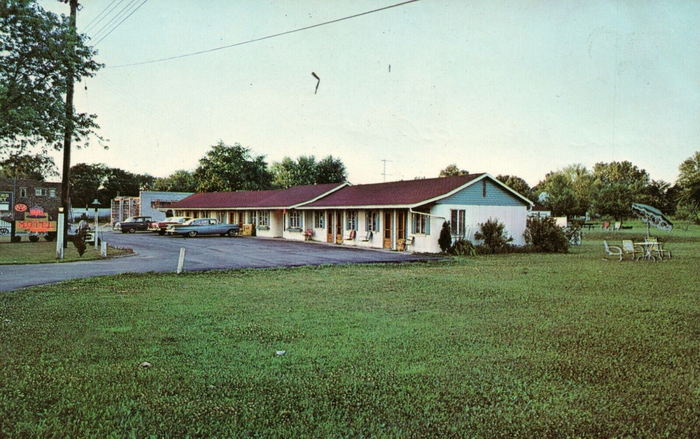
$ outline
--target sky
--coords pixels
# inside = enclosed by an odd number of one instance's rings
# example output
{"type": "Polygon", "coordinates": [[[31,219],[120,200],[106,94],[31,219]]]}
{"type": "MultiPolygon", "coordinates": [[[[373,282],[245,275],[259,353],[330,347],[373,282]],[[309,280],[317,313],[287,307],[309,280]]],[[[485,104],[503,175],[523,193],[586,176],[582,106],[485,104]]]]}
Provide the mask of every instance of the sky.
{"type": "MultiPolygon", "coordinates": [[[[518,175],[534,186],[548,172],[578,162],[590,168],[596,162],[627,160],[648,171],[652,178],[675,182],[679,164],[700,148],[700,1],[479,1],[424,0],[329,25],[214,52],[160,63],[119,67],[123,65],[193,52],[274,34],[394,4],[400,0],[367,1],[149,0],[102,41],[98,32],[111,17],[88,26],[113,0],[83,0],[77,29],[94,36],[103,70],[77,86],[75,102],[78,110],[97,114],[108,149],[97,144],[73,152],[72,163],[103,163],[130,171],[163,177],[179,169],[195,170],[199,160],[218,140],[245,145],[271,163],[291,155],[339,156],[347,167],[350,182],[357,184],[435,176],[451,162],[471,172],[518,175]],[[312,71],[321,78],[317,94],[312,71]]],[[[38,2],[51,11],[68,13],[68,5],[52,0],[38,2]]],[[[60,169],[61,155],[54,156],[60,169]]],[[[126,0],[113,12],[130,3],[126,0]]]]}

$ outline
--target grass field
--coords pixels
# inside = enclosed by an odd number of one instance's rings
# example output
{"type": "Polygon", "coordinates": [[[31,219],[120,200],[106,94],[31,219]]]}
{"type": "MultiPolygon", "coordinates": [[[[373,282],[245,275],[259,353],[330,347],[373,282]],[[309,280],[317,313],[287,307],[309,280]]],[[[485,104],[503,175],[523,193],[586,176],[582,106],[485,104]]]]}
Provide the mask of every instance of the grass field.
{"type": "MultiPolygon", "coordinates": [[[[89,245],[82,257],[78,253],[74,245],[70,242],[64,253],[64,259],[60,261],[56,259],[56,242],[47,242],[42,240],[34,243],[28,241],[17,243],[0,243],[0,265],[9,264],[27,264],[82,261],[92,260],[101,258],[99,250],[95,250],[94,246],[89,245]]],[[[108,257],[112,257],[132,252],[129,250],[112,248],[108,247],[108,257]]]]}
{"type": "Polygon", "coordinates": [[[79,281],[0,294],[0,437],[457,437],[700,437],[700,230],[695,228],[665,238],[675,257],[669,262],[603,262],[601,240],[640,235],[639,231],[585,234],[585,244],[566,255],[513,254],[403,265],[344,266],[168,275],[129,275],[79,281]]]}

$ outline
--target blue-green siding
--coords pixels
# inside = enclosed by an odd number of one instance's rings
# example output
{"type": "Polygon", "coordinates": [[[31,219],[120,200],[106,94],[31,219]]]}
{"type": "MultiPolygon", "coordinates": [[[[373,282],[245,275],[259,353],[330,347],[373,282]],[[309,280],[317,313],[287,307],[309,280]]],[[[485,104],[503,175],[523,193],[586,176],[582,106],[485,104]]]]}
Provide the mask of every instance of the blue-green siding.
{"type": "Polygon", "coordinates": [[[440,200],[435,203],[440,204],[484,205],[493,206],[520,206],[527,204],[523,201],[504,189],[498,186],[488,179],[484,179],[446,198],[440,200]],[[483,185],[484,181],[486,185],[486,193],[484,197],[483,193],[483,185]]]}

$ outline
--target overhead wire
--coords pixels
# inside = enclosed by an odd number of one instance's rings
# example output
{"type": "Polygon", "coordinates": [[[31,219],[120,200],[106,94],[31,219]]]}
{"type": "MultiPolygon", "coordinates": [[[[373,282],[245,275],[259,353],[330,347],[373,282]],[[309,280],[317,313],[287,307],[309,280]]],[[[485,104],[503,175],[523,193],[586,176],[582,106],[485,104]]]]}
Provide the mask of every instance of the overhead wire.
{"type": "Polygon", "coordinates": [[[97,45],[106,38],[115,30],[126,20],[132,15],[148,1],[149,0],[144,0],[125,17],[118,23],[108,32],[98,40],[95,44],[95,46],[97,45]]]}
{"type": "Polygon", "coordinates": [[[131,9],[133,5],[135,5],[138,0],[131,0],[114,15],[103,25],[96,31],[91,35],[92,39],[97,39],[103,35],[114,26],[114,24],[131,9]]]}
{"type": "Polygon", "coordinates": [[[89,29],[98,24],[105,18],[106,18],[113,9],[125,0],[111,0],[113,1],[109,4],[96,16],[85,26],[84,31],[86,33],[89,29]]]}
{"type": "Polygon", "coordinates": [[[278,37],[315,28],[351,19],[394,8],[420,1],[421,0],[408,0],[402,2],[371,10],[339,18],[307,26],[243,41],[235,43],[178,55],[138,62],[111,66],[107,66],[107,68],[119,68],[165,62],[188,57],[196,56],[243,45],[278,37]]]}

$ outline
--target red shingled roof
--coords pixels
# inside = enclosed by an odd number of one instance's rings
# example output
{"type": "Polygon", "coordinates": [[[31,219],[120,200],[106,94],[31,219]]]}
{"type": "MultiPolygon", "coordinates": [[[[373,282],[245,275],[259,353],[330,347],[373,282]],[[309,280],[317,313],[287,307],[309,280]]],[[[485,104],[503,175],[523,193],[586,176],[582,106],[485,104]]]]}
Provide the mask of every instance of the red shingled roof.
{"type": "Polygon", "coordinates": [[[382,206],[415,205],[427,200],[446,194],[483,175],[483,173],[466,175],[416,180],[411,180],[349,186],[331,194],[315,202],[303,206],[305,207],[339,207],[362,206],[382,206]]]}
{"type": "Polygon", "coordinates": [[[257,208],[280,207],[288,207],[311,200],[344,185],[337,183],[325,184],[298,186],[287,189],[258,191],[220,192],[210,192],[194,194],[172,205],[171,208],[179,209],[194,208],[214,209],[219,208],[257,208]]]}

